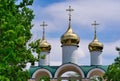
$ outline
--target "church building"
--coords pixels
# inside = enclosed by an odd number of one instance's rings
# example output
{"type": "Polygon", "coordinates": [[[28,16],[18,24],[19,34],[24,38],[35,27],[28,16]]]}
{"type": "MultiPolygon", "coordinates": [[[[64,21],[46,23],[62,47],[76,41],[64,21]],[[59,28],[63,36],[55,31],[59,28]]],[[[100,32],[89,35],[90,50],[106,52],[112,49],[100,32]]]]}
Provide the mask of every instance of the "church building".
{"type": "MultiPolygon", "coordinates": [[[[101,42],[99,42],[96,32],[96,26],[100,24],[95,23],[97,22],[95,20],[93,24],[92,24],[94,27],[94,38],[90,44],[89,42],[88,49],[90,53],[90,65],[80,65],[76,62],[78,61],[75,56],[76,51],[78,50],[80,41],[80,37],[73,31],[71,23],[71,12],[74,10],[71,7],[70,5],[68,9],[65,10],[69,12],[69,17],[68,28],[65,33],[61,36],[60,43],[61,41],[62,55],[62,64],[59,66],[50,66],[50,60],[49,58],[50,54],[51,46],[47,41],[45,38],[45,34],[44,27],[48,25],[43,22],[44,23],[40,26],[43,26],[43,35],[39,46],[41,50],[41,55],[44,56],[45,56],[45,58],[41,58],[39,62],[38,66],[31,66],[29,70],[30,71],[31,79],[28,80],[31,81],[40,81],[40,79],[41,78],[45,76],[50,78],[50,81],[94,81],[91,79],[101,76],[103,76],[106,70],[107,70],[107,66],[102,65],[102,51],[104,46],[103,45],[101,42]],[[74,74],[73,75],[65,76],[65,72],[66,74],[67,72],[71,73],[74,72],[74,74]]],[[[45,81],[43,80],[41,80],[41,81],[45,81]]]]}

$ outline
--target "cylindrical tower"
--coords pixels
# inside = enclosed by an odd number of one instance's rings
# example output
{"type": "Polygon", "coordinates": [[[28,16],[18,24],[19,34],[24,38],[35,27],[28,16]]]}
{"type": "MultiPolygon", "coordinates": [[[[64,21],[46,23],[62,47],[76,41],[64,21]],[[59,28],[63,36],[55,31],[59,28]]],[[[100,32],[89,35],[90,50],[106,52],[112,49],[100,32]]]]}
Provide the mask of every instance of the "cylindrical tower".
{"type": "Polygon", "coordinates": [[[93,41],[90,43],[88,47],[91,55],[90,54],[91,65],[102,65],[102,58],[101,54],[103,49],[103,44],[98,41],[96,34],[96,25],[98,25],[96,22],[95,20],[94,24],[91,24],[95,26],[95,32],[93,41]]]}
{"type": "Polygon", "coordinates": [[[79,39],[78,35],[74,33],[71,27],[71,13],[70,12],[74,10],[70,8],[72,7],[70,5],[68,10],[67,8],[67,11],[69,11],[69,25],[67,30],[61,37],[61,41],[62,47],[61,45],[62,49],[62,63],[69,63],[69,62],[77,64],[77,59],[75,55],[75,51],[78,49],[79,39]]]}
{"type": "Polygon", "coordinates": [[[41,65],[42,66],[46,66],[50,64],[50,58],[49,54],[51,49],[51,45],[49,44],[45,38],[45,31],[44,27],[48,25],[47,24],[46,25],[44,21],[42,25],[39,26],[43,26],[43,34],[42,39],[39,45],[39,46],[41,50],[40,56],[39,67],[41,65]]]}

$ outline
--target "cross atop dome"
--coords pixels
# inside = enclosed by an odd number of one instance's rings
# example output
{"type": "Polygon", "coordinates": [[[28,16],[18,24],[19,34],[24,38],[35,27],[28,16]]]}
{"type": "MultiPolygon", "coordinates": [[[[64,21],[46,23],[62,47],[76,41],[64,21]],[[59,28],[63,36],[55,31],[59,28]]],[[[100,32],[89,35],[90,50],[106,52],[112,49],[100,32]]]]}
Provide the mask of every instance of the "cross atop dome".
{"type": "Polygon", "coordinates": [[[44,41],[45,37],[45,26],[49,26],[43,21],[43,24],[39,25],[43,27],[43,36],[42,38],[44,41]]]}
{"type": "Polygon", "coordinates": [[[50,52],[51,48],[51,46],[47,41],[45,38],[45,27],[48,26],[44,21],[43,22],[40,26],[44,27],[43,28],[43,34],[42,39],[39,45],[40,48],[42,52],[50,52]]]}
{"type": "Polygon", "coordinates": [[[94,27],[95,39],[96,37],[96,26],[100,24],[96,23],[96,22],[95,20],[93,24],[92,24],[94,27]]]}
{"type": "Polygon", "coordinates": [[[80,40],[79,37],[76,33],[75,34],[71,26],[71,12],[75,10],[71,8],[71,7],[70,5],[68,9],[65,10],[69,12],[68,16],[69,14],[69,22],[67,31],[61,36],[61,40],[62,46],[75,46],[76,47],[77,45],[77,48],[80,40]]]}
{"type": "Polygon", "coordinates": [[[70,5],[68,9],[65,10],[69,12],[68,16],[69,14],[69,25],[71,25],[71,12],[75,10],[71,8],[71,7],[70,5]]]}
{"type": "MultiPolygon", "coordinates": [[[[95,51],[97,51],[102,52],[103,46],[104,45],[100,42],[99,41],[97,38],[96,33],[96,26],[100,24],[96,23],[96,22],[95,20],[93,24],[92,24],[94,27],[94,37],[93,41],[89,44],[88,49],[89,47],[90,52],[95,51]]],[[[93,63],[92,65],[94,65],[93,63]]]]}

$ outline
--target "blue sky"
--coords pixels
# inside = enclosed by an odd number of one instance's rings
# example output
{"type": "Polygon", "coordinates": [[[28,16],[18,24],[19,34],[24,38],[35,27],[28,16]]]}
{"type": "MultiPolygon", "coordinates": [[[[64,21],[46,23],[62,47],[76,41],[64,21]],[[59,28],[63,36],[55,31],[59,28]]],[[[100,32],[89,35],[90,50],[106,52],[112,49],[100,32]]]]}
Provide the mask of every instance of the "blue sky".
{"type": "Polygon", "coordinates": [[[72,27],[73,31],[79,35],[80,39],[78,54],[77,54],[79,65],[89,65],[90,63],[90,54],[88,49],[88,45],[93,39],[94,30],[92,26],[91,25],[95,20],[101,25],[97,26],[97,36],[100,42],[102,42],[104,45],[104,49],[102,54],[103,60],[103,65],[107,65],[112,63],[114,60],[114,58],[118,56],[118,54],[115,49],[116,46],[120,46],[120,4],[120,0],[35,0],[33,5],[32,8],[34,10],[35,18],[33,21],[34,26],[31,31],[33,34],[32,40],[34,40],[42,37],[42,27],[40,27],[40,25],[44,20],[48,25],[48,27],[46,27],[46,37],[47,41],[51,44],[52,47],[50,55],[50,64],[53,65],[59,65],[63,62],[61,61],[62,57],[62,52],[60,40],[61,35],[64,34],[68,27],[68,12],[64,11],[68,8],[69,4],[74,10],[72,13],[72,27]]]}

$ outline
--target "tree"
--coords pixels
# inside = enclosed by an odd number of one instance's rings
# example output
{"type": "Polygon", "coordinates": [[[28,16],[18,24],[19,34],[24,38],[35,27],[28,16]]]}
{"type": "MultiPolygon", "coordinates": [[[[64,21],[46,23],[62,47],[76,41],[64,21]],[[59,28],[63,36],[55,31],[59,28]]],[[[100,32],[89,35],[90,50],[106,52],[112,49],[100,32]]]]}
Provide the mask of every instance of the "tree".
{"type": "Polygon", "coordinates": [[[46,57],[44,56],[40,56],[41,50],[39,46],[40,44],[40,39],[38,39],[29,43],[29,48],[32,52],[37,54],[37,58],[35,58],[37,62],[38,61],[40,60],[40,57],[46,57]]]}
{"type": "Polygon", "coordinates": [[[100,76],[94,76],[90,78],[90,81],[103,81],[102,77],[100,76]]]}
{"type": "Polygon", "coordinates": [[[115,59],[113,64],[109,65],[104,77],[107,81],[120,81],[120,48],[117,47],[116,49],[119,53],[119,56],[115,59]]]}
{"type": "Polygon", "coordinates": [[[44,77],[41,77],[39,81],[50,81],[50,77],[46,76],[42,76],[44,77]]]}
{"type": "MultiPolygon", "coordinates": [[[[70,73],[66,74],[69,76],[67,77],[70,77],[69,81],[76,81],[75,77],[80,77],[80,75],[78,73],[74,72],[75,73],[70,73]]],[[[80,79],[80,81],[81,81],[81,80],[80,79]]]]}
{"type": "Polygon", "coordinates": [[[31,37],[32,35],[30,31],[30,30],[32,27],[32,26],[31,22],[34,17],[33,12],[33,11],[28,7],[32,5],[33,1],[34,0],[23,0],[19,3],[17,3],[17,0],[0,0],[0,81],[27,81],[27,80],[30,76],[28,71],[24,69],[26,67],[26,63],[31,62],[33,65],[35,60],[35,59],[31,52],[31,50],[26,48],[26,44],[31,37]]]}

